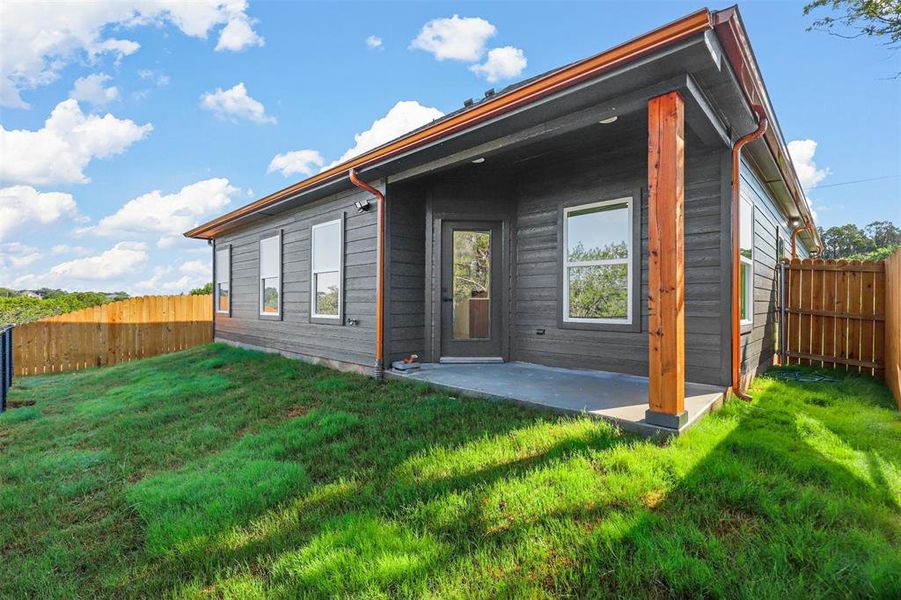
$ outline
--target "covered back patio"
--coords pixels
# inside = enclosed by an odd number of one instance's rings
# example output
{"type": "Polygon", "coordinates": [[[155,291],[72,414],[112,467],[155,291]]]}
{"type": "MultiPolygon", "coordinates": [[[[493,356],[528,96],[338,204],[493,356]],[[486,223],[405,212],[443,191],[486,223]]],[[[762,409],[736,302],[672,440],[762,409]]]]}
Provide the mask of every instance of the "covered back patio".
{"type": "Polygon", "coordinates": [[[692,425],[702,416],[719,407],[723,399],[723,389],[717,386],[693,383],[684,383],[684,400],[685,420],[678,429],[657,425],[647,420],[649,381],[646,377],[599,371],[560,368],[521,362],[492,363],[444,364],[428,363],[418,369],[402,373],[395,371],[388,373],[390,378],[422,383],[441,390],[473,397],[519,403],[565,414],[585,415],[610,421],[627,431],[647,436],[671,436],[680,433],[692,425]]]}

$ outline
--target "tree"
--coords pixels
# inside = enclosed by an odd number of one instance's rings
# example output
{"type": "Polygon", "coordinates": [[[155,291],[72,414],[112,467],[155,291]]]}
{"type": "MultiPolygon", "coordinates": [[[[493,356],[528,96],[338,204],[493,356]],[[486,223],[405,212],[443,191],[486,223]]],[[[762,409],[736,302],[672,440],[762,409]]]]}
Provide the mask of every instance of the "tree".
{"type": "Polygon", "coordinates": [[[882,39],[885,44],[892,45],[901,41],[901,0],[814,0],[802,8],[805,16],[822,7],[830,7],[835,11],[844,11],[844,15],[837,17],[827,16],[817,19],[809,29],[823,30],[841,37],[851,37],[868,36],[882,39]],[[857,33],[846,33],[845,30],[850,30],[857,33]]]}
{"type": "Polygon", "coordinates": [[[823,251],[821,255],[823,258],[844,259],[851,258],[855,259],[878,260],[891,254],[897,247],[901,247],[901,230],[889,221],[874,221],[862,229],[853,224],[831,227],[827,229],[819,228],[820,236],[823,242],[823,251]]]}
{"type": "Polygon", "coordinates": [[[192,289],[189,294],[192,295],[201,295],[212,294],[213,290],[213,285],[211,281],[201,287],[192,289]]]}
{"type": "MultiPolygon", "coordinates": [[[[814,0],[803,7],[803,13],[807,15],[823,7],[830,7],[835,11],[843,11],[841,17],[826,16],[816,19],[808,29],[825,31],[830,34],[849,39],[864,36],[876,38],[888,47],[895,47],[901,40],[901,0],[814,0]]],[[[894,77],[898,77],[901,73],[897,73],[894,77]]]]}
{"type": "Polygon", "coordinates": [[[901,230],[890,221],[875,221],[864,227],[864,233],[872,242],[875,249],[901,245],[901,230]]]}

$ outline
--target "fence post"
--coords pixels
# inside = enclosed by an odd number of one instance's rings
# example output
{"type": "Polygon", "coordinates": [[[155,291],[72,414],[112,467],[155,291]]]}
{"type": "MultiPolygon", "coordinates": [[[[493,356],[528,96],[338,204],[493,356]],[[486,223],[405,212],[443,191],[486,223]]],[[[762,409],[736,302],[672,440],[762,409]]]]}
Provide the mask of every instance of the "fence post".
{"type": "Polygon", "coordinates": [[[13,377],[13,359],[12,338],[14,325],[7,325],[0,329],[0,415],[5,411],[9,387],[11,386],[13,377]]]}
{"type": "Polygon", "coordinates": [[[785,346],[786,338],[786,301],[785,278],[785,270],[786,264],[784,259],[780,261],[780,280],[779,284],[780,298],[780,312],[779,329],[780,339],[779,343],[780,357],[780,366],[786,365],[786,350],[785,346]]]}

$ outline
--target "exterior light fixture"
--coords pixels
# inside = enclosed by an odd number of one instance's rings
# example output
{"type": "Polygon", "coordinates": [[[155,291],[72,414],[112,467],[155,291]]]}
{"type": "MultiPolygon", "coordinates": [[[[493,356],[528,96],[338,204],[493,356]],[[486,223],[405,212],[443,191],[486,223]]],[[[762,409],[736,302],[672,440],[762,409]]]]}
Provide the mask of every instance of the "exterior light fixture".
{"type": "Polygon", "coordinates": [[[369,210],[371,206],[369,200],[363,200],[359,201],[355,201],[354,204],[358,212],[365,212],[369,210]]]}
{"type": "Polygon", "coordinates": [[[474,164],[480,164],[484,163],[486,159],[484,157],[480,157],[471,161],[474,164]]]}
{"type": "Polygon", "coordinates": [[[618,120],[618,116],[615,115],[604,119],[600,119],[599,123],[604,124],[611,124],[618,120]]]}

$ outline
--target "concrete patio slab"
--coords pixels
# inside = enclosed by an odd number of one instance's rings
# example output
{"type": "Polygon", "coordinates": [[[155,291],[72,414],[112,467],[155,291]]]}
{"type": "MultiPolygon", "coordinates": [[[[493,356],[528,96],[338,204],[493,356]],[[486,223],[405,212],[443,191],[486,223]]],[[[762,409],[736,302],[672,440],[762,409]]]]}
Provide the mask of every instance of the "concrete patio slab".
{"type": "Polygon", "coordinates": [[[646,423],[645,412],[648,407],[648,378],[609,372],[557,368],[522,362],[510,362],[497,364],[423,364],[420,369],[406,372],[388,371],[385,376],[395,379],[420,382],[441,390],[475,397],[519,403],[567,414],[583,414],[612,421],[624,429],[647,436],[671,436],[681,433],[693,425],[703,415],[721,405],[725,393],[721,387],[686,382],[685,407],[688,413],[688,421],[678,431],[646,423]]]}

